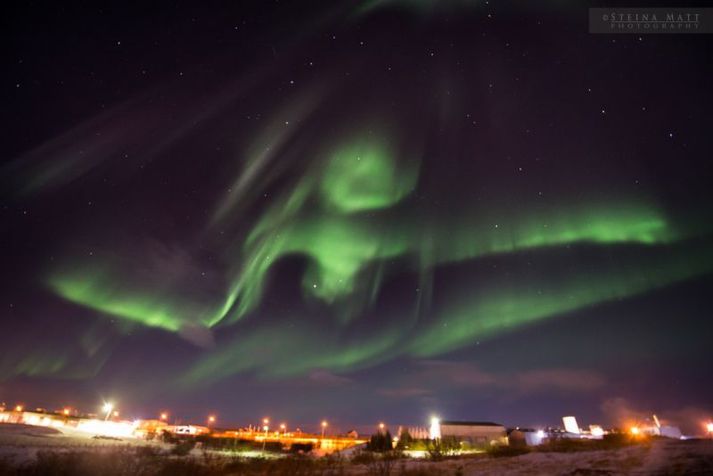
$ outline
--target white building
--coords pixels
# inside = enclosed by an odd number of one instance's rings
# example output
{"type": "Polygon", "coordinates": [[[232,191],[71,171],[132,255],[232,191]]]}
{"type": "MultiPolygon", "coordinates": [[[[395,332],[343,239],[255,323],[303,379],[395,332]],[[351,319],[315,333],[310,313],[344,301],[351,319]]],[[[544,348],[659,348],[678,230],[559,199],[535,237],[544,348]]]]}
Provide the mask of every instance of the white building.
{"type": "Polygon", "coordinates": [[[467,444],[471,446],[487,446],[497,444],[508,444],[507,433],[504,426],[493,422],[471,421],[441,421],[433,420],[431,427],[431,437],[436,438],[440,437],[442,439],[452,437],[456,439],[462,444],[467,444]]]}

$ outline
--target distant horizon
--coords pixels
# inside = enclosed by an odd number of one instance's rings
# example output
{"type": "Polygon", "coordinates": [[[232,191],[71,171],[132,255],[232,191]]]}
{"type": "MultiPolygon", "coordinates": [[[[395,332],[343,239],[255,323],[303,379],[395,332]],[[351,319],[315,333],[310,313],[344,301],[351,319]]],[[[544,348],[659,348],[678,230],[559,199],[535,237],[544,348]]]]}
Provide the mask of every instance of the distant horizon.
{"type": "MultiPolygon", "coordinates": [[[[421,423],[390,422],[386,419],[379,420],[372,424],[350,424],[339,419],[323,418],[311,423],[294,423],[288,418],[274,418],[268,414],[258,417],[254,417],[254,421],[238,422],[234,419],[224,420],[219,412],[208,412],[202,419],[187,417],[174,413],[164,408],[153,415],[139,412],[120,413],[118,417],[112,419],[131,421],[138,420],[159,420],[162,412],[168,413],[168,417],[165,422],[172,425],[196,425],[214,428],[219,430],[252,427],[260,428],[264,425],[263,418],[269,418],[271,431],[277,431],[282,423],[286,424],[289,432],[299,428],[303,433],[320,434],[322,421],[328,421],[327,434],[345,434],[353,430],[361,434],[373,434],[378,432],[381,422],[395,437],[397,429],[420,428],[428,430],[432,418],[436,416],[441,422],[448,421],[466,422],[471,421],[485,421],[500,424],[507,428],[531,428],[535,429],[564,428],[562,418],[566,416],[574,416],[581,429],[588,429],[590,425],[600,425],[605,429],[617,429],[625,431],[633,424],[654,423],[653,414],[657,415],[663,425],[671,425],[692,430],[683,434],[696,435],[705,435],[705,424],[711,421],[703,415],[694,418],[690,415],[672,420],[664,414],[660,415],[654,412],[647,416],[632,413],[628,418],[617,423],[610,420],[594,421],[584,421],[575,413],[563,414],[558,421],[536,424],[509,423],[485,417],[471,418],[452,418],[447,415],[433,414],[421,423]],[[212,414],[216,419],[215,423],[209,423],[208,419],[212,414]]],[[[19,401],[13,404],[1,401],[6,404],[5,411],[13,411],[16,405],[23,405],[23,411],[30,412],[42,409],[50,413],[60,414],[65,407],[79,412],[80,416],[94,415],[101,418],[102,405],[97,405],[96,412],[72,405],[47,406],[27,404],[19,401]]],[[[116,410],[121,408],[118,404],[116,410]]]]}

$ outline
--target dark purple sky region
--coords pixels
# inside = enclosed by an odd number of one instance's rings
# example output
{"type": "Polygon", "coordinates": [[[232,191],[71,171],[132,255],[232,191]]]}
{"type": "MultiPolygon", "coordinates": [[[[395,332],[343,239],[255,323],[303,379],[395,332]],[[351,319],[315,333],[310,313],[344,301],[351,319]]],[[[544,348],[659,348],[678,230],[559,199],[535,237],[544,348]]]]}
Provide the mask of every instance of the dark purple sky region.
{"type": "Polygon", "coordinates": [[[509,425],[555,425],[563,414],[576,414],[584,422],[615,424],[622,412],[653,412],[684,425],[712,410],[710,297],[713,266],[711,135],[713,101],[710,35],[589,35],[586,11],[600,4],[550,2],[524,8],[499,1],[382,1],[162,3],[138,6],[26,4],[7,10],[3,20],[6,50],[2,89],[3,160],[0,184],[2,222],[0,402],[95,408],[104,399],[114,399],[125,415],[152,416],[164,409],[196,422],[215,411],[224,424],[249,424],[268,415],[308,427],[327,417],[337,430],[368,426],[381,420],[423,425],[433,413],[449,419],[492,420],[509,425]]]}

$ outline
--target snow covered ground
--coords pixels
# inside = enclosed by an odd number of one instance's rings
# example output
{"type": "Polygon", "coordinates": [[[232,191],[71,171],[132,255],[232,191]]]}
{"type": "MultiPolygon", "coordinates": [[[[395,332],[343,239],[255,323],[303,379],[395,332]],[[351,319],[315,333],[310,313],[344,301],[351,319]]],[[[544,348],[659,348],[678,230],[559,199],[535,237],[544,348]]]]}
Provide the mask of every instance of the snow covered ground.
{"type": "Polygon", "coordinates": [[[703,440],[680,441],[672,440],[657,440],[650,443],[613,450],[591,451],[580,451],[567,453],[547,452],[536,452],[514,457],[490,458],[458,459],[439,462],[415,461],[408,464],[406,469],[430,471],[434,474],[471,476],[510,475],[583,475],[587,474],[608,475],[695,475],[713,474],[713,440],[703,440]]]}
{"type": "Polygon", "coordinates": [[[48,427],[17,424],[0,424],[0,458],[8,458],[16,462],[23,462],[34,458],[37,452],[43,450],[55,450],[60,451],[83,450],[94,448],[98,450],[116,448],[117,446],[158,445],[158,443],[149,443],[143,440],[132,438],[115,438],[99,437],[67,427],[61,429],[48,427]]]}
{"type": "MultiPolygon", "coordinates": [[[[442,476],[509,475],[626,475],[713,474],[713,440],[680,441],[661,439],[637,445],[609,450],[562,452],[533,452],[519,456],[494,458],[483,455],[476,457],[466,457],[435,462],[424,460],[405,459],[394,462],[390,472],[391,476],[426,475],[442,476]]],[[[170,455],[170,445],[151,443],[136,438],[95,438],[90,435],[66,428],[60,429],[22,425],[0,424],[0,458],[20,464],[34,460],[38,451],[67,452],[85,451],[89,450],[93,453],[111,452],[123,447],[152,446],[165,450],[156,454],[170,455]]],[[[377,474],[378,468],[350,463],[344,456],[342,474],[367,476],[377,474]]],[[[155,456],[161,461],[167,456],[155,456]]],[[[144,464],[137,460],[136,465],[144,464]]],[[[226,474],[219,471],[214,474],[226,474]]],[[[202,457],[198,454],[197,462],[202,457]]]]}

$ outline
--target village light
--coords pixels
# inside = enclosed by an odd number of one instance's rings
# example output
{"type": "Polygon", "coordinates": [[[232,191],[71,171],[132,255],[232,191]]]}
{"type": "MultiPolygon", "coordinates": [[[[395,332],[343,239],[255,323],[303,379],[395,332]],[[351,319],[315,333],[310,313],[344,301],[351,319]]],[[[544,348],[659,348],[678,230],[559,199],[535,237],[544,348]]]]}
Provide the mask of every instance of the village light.
{"type": "Polygon", "coordinates": [[[631,434],[635,436],[638,436],[640,432],[639,428],[635,426],[633,426],[630,430],[631,434]]]}
{"type": "Polygon", "coordinates": [[[713,422],[708,422],[706,425],[706,430],[709,436],[713,436],[713,422]]]}
{"type": "Polygon", "coordinates": [[[168,414],[164,412],[160,414],[160,419],[164,421],[166,421],[168,418],[168,414]]]}

